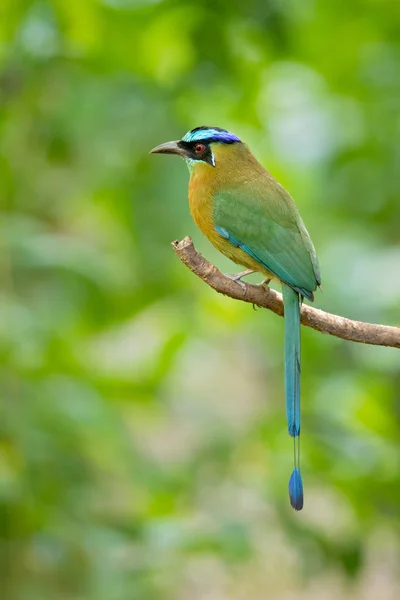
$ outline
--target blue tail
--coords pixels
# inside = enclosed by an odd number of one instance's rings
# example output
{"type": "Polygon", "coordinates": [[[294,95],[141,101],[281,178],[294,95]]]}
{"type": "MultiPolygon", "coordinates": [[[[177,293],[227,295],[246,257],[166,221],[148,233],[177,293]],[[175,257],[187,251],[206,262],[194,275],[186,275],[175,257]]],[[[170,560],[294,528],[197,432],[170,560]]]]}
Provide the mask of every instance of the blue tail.
{"type": "Polygon", "coordinates": [[[286,400],[286,410],[289,434],[294,438],[294,468],[289,483],[289,494],[292,507],[296,510],[301,510],[303,507],[303,487],[300,469],[300,443],[299,439],[300,431],[300,295],[287,285],[283,284],[283,292],[285,324],[285,378],[286,400]]]}

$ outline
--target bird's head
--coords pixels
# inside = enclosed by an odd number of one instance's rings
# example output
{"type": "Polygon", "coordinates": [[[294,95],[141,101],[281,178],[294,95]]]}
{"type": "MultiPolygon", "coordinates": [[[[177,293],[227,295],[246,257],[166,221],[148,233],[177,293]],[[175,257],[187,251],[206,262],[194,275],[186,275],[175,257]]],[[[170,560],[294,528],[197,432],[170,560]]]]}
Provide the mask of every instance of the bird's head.
{"type": "Polygon", "coordinates": [[[201,126],[189,131],[181,140],[164,143],[152,149],[149,153],[175,154],[185,159],[190,169],[198,163],[205,163],[212,167],[216,167],[218,161],[218,157],[223,155],[219,151],[219,149],[241,145],[241,140],[235,135],[227,130],[216,127],[201,126]]]}

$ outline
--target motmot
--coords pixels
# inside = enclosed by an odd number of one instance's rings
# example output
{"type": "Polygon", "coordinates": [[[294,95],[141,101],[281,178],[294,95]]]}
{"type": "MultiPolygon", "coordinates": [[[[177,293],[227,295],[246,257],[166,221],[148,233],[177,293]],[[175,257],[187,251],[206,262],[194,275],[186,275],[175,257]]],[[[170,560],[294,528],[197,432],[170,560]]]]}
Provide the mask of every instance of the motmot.
{"type": "MultiPolygon", "coordinates": [[[[290,503],[295,510],[302,510],[304,501],[303,485],[300,467],[300,315],[303,298],[314,301],[314,292],[321,283],[320,273],[316,251],[292,197],[284,188],[256,159],[247,145],[234,134],[222,128],[201,126],[191,130],[181,140],[164,143],[152,149],[151,153],[174,154],[183,158],[188,166],[190,175],[189,194],[190,211],[196,224],[216,248],[234,262],[245,267],[250,272],[258,272],[281,283],[284,306],[284,360],[286,407],[288,432],[294,439],[294,466],[289,482],[290,503]]],[[[238,274],[237,280],[244,274],[238,274]]]]}

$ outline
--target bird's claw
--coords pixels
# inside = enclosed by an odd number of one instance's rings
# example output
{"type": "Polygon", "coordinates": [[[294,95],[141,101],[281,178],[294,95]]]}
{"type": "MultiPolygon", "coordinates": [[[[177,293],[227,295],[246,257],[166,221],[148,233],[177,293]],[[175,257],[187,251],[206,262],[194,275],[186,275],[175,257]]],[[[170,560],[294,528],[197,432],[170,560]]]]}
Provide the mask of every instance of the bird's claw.
{"type": "Polygon", "coordinates": [[[239,284],[242,288],[243,289],[243,293],[246,294],[247,289],[246,287],[246,283],[241,280],[242,278],[255,272],[255,271],[249,269],[236,274],[225,274],[225,276],[239,284]]]}
{"type": "Polygon", "coordinates": [[[241,279],[237,279],[233,281],[236,281],[241,287],[245,296],[247,289],[247,287],[245,281],[244,283],[241,279]]]}

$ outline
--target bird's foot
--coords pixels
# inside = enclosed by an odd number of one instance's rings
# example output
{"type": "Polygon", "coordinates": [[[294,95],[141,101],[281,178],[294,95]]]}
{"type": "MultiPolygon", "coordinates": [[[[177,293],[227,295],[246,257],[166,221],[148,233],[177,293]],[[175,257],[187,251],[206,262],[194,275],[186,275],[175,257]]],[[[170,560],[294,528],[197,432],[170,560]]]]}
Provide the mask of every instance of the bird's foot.
{"type": "Polygon", "coordinates": [[[246,270],[235,274],[226,274],[224,275],[234,281],[239,281],[244,277],[248,275],[252,274],[256,271],[249,269],[246,270]]]}
{"type": "Polygon", "coordinates": [[[245,294],[246,290],[246,283],[242,281],[242,278],[255,272],[254,270],[249,269],[235,274],[225,274],[225,276],[234,281],[238,283],[242,288],[245,294]]]}
{"type": "Polygon", "coordinates": [[[269,284],[271,280],[271,278],[268,278],[263,281],[262,281],[260,285],[264,287],[269,287],[269,284]]]}

